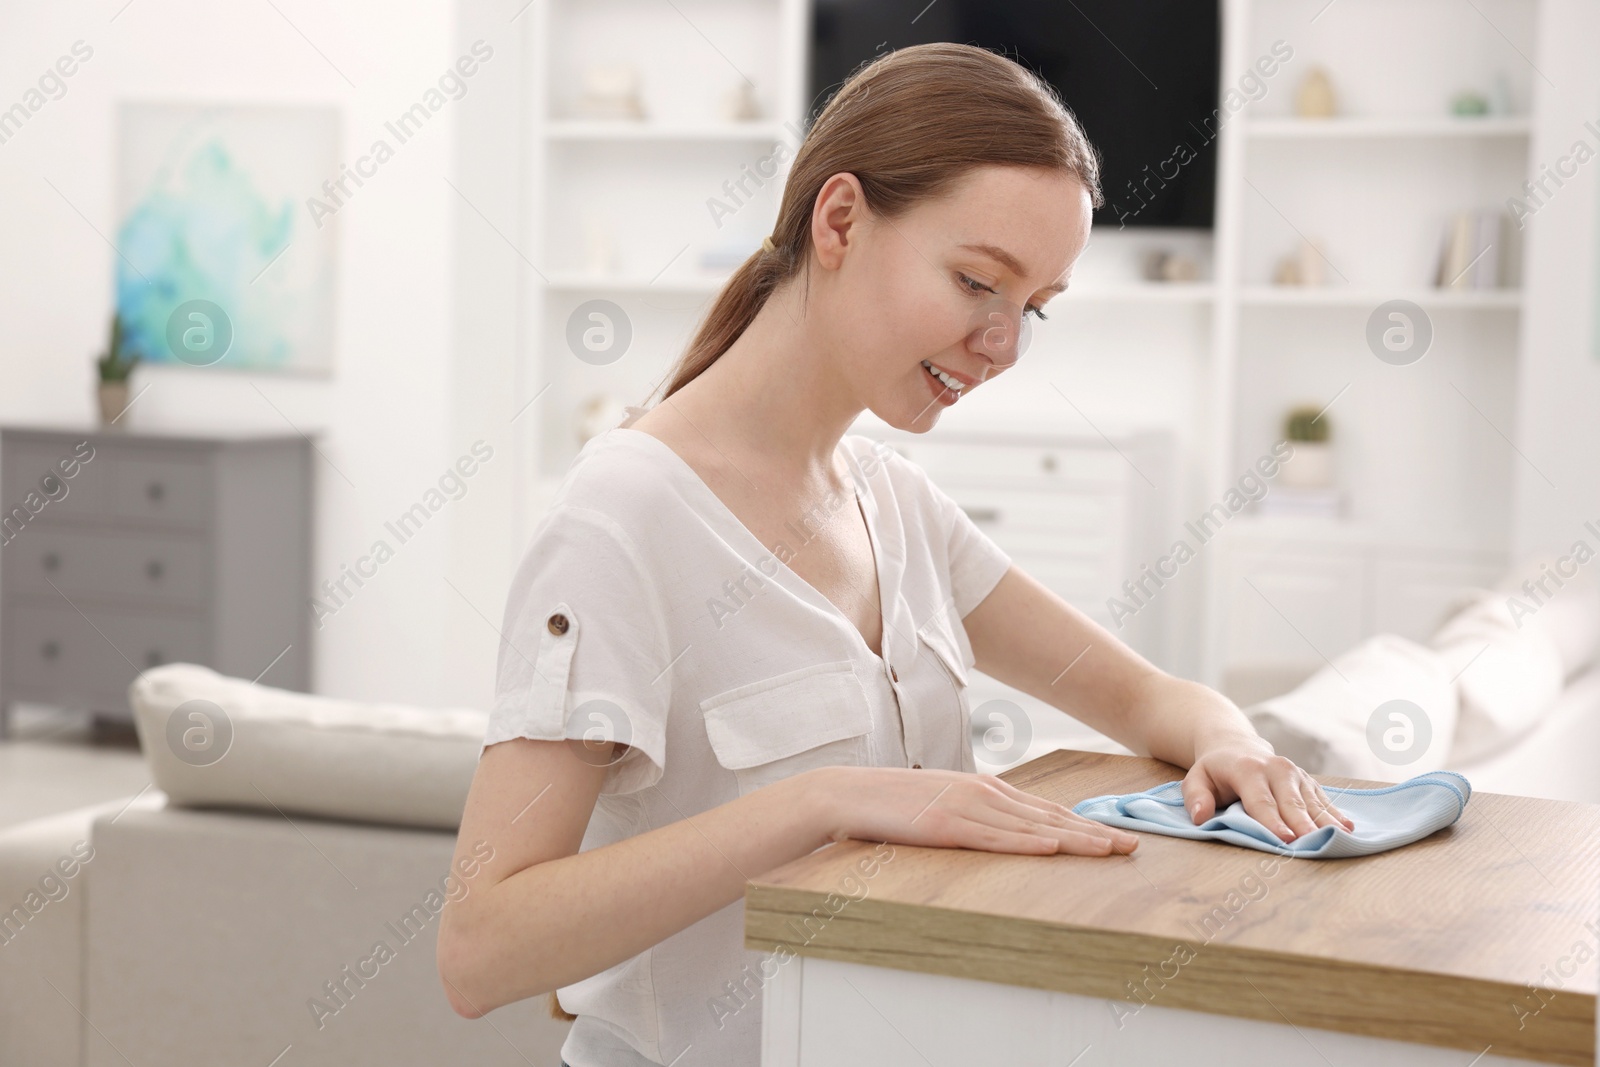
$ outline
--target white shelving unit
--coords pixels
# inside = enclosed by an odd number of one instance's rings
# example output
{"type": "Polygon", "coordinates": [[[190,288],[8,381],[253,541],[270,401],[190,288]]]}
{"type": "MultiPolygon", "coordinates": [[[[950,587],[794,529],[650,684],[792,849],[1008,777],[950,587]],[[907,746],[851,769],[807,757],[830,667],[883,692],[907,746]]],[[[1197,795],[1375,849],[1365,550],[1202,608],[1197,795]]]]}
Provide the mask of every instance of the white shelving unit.
{"type": "Polygon", "coordinates": [[[670,367],[728,272],[698,267],[701,250],[753,251],[775,216],[786,168],[761,176],[767,159],[786,146],[790,158],[803,133],[803,48],[806,8],[800,0],[736,3],[714,0],[651,6],[632,0],[533,0],[520,19],[528,62],[527,112],[524,133],[527,200],[521,246],[535,251],[523,300],[522,380],[517,395],[538,398],[517,421],[527,489],[520,509],[519,541],[527,536],[580,444],[576,411],[588,398],[605,395],[626,403],[640,403],[670,367]],[[585,64],[629,62],[639,70],[646,117],[632,121],[577,118],[573,104],[585,64]],[[608,300],[621,308],[633,333],[630,348],[615,362],[598,366],[576,358],[566,338],[573,312],[592,300],[608,300]],[[722,120],[719,99],[748,79],[766,114],[760,120],[722,120]],[[714,217],[708,203],[715,198],[734,209],[725,218],[714,217]]]}
{"type": "Polygon", "coordinates": [[[1525,116],[1475,116],[1471,117],[1398,115],[1387,116],[1336,117],[1315,120],[1295,119],[1260,119],[1246,123],[1246,132],[1251,139],[1356,139],[1457,137],[1462,138],[1527,138],[1531,130],[1530,120],[1525,116]]]}
{"type": "Polygon", "coordinates": [[[1211,486],[1214,499],[1279,437],[1282,413],[1298,403],[1326,406],[1349,515],[1336,519],[1238,517],[1209,556],[1202,677],[1245,701],[1283,689],[1367,635],[1384,630],[1423,640],[1466,587],[1491,583],[1506,568],[1512,484],[1509,464],[1522,302],[1515,249],[1504,249],[1506,288],[1446,291],[1428,286],[1446,218],[1454,211],[1502,206],[1527,173],[1532,96],[1541,86],[1529,63],[1538,0],[1504,0],[1466,7],[1434,0],[1342,2],[1319,11],[1284,0],[1226,0],[1225,71],[1241,71],[1281,39],[1296,51],[1264,96],[1221,132],[1214,381],[1211,486]],[[1408,367],[1384,364],[1366,348],[1366,322],[1377,307],[1396,298],[1416,303],[1428,315],[1435,335],[1429,353],[1408,367]],[[1325,254],[1327,287],[1295,288],[1268,285],[1273,261],[1303,238],[1310,237],[1325,254]],[[1292,118],[1293,90],[1313,63],[1330,70],[1345,115],[1321,120],[1292,118]],[[1449,96],[1464,87],[1487,90],[1497,70],[1508,79],[1516,115],[1457,117],[1445,113],[1449,96]]]}
{"type": "MultiPolygon", "coordinates": [[[[1467,583],[1486,580],[1503,567],[1509,542],[1510,454],[1522,297],[1518,288],[1445,292],[1429,285],[1444,220],[1454,211],[1501,205],[1527,175],[1532,96],[1542,85],[1528,64],[1539,0],[1341,0],[1324,8],[1288,0],[1224,0],[1223,93],[1281,39],[1295,52],[1217,136],[1217,222],[1212,232],[1101,228],[1017,368],[947,412],[929,438],[988,432],[1119,439],[1153,431],[1168,434],[1177,451],[1165,490],[1172,529],[1152,536],[1170,544],[1280,437],[1284,413],[1298,403],[1328,404],[1348,518],[1284,522],[1241,513],[1183,569],[1183,589],[1151,605],[1163,631],[1162,666],[1221,685],[1239,668],[1304,674],[1374,628],[1425,629],[1431,611],[1467,583]],[[1435,328],[1432,351],[1409,368],[1382,364],[1364,346],[1367,317],[1393,298],[1421,305],[1435,328]],[[1327,258],[1328,285],[1311,289],[1271,286],[1272,264],[1307,236],[1327,258]],[[1293,93],[1313,63],[1330,69],[1345,115],[1324,121],[1292,118],[1293,93]],[[1463,118],[1447,115],[1448,96],[1467,86],[1486,90],[1497,70],[1509,78],[1516,114],[1463,118]],[[1166,285],[1140,281],[1139,257],[1153,247],[1184,252],[1202,264],[1201,281],[1166,285]],[[1241,580],[1285,591],[1283,604],[1266,605],[1241,580]]],[[[810,106],[804,85],[809,0],[703,0],[656,7],[633,0],[534,0],[522,20],[529,64],[524,243],[540,266],[525,292],[522,396],[540,395],[518,422],[530,486],[522,512],[524,537],[579,446],[574,411],[592,395],[640,403],[670,369],[726,274],[696,267],[702,249],[753,250],[774,221],[787,165],[760,174],[777,149],[796,150],[810,106]],[[612,123],[572,118],[567,98],[586,62],[629,60],[642,70],[649,120],[612,123]],[[579,361],[565,342],[571,314],[596,298],[622,306],[634,332],[627,356],[604,367],[579,361]],[[754,84],[766,116],[748,124],[715,121],[715,100],[745,76],[754,84]],[[596,233],[609,233],[617,251],[610,262],[588,253],[596,233]],[[734,207],[718,221],[707,206],[714,198],[734,207]]]]}

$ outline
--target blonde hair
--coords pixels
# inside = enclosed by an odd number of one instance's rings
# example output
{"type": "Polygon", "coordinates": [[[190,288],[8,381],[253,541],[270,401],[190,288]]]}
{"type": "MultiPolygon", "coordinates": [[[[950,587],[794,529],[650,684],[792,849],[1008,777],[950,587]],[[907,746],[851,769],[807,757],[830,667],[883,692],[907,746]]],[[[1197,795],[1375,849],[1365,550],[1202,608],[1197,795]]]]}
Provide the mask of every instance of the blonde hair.
{"type": "Polygon", "coordinates": [[[774,250],[754,252],[729,278],[667,382],[664,399],[705,371],[745,331],[776,286],[802,270],[810,244],[810,223],[816,198],[827,178],[842,171],[856,175],[872,212],[887,219],[899,218],[919,201],[944,194],[969,171],[991,164],[1057,169],[1073,176],[1085,187],[1095,208],[1102,206],[1099,157],[1075,117],[1047,82],[1007,57],[977,46],[930,42],[893,51],[863,64],[832,96],[805,137],[788,176],[772,238],[774,250]]]}

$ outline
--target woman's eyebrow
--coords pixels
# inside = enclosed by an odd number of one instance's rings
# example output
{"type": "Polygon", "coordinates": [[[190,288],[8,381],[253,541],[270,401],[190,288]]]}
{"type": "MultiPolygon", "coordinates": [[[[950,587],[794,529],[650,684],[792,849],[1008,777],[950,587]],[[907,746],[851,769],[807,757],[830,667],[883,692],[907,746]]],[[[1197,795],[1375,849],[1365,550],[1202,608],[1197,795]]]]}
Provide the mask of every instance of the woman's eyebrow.
{"type": "MultiPolygon", "coordinates": [[[[1018,260],[1006,250],[995,245],[986,243],[966,243],[958,247],[978,252],[986,255],[1000,263],[1018,277],[1025,277],[1028,272],[1018,260]]],[[[1044,287],[1041,291],[1056,296],[1067,288],[1067,284],[1063,282],[1044,287]]]]}

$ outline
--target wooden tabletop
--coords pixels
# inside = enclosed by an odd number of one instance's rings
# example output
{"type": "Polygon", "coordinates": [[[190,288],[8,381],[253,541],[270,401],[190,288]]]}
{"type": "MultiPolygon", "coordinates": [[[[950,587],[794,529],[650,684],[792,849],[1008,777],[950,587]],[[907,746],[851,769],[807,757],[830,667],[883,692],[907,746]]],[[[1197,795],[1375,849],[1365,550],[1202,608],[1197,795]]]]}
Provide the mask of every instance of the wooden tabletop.
{"type": "MultiPolygon", "coordinates": [[[[746,893],[746,947],[1019,985],[1141,1004],[1182,1008],[1462,1049],[1585,1067],[1595,1064],[1597,967],[1600,944],[1600,806],[1475,792],[1458,822],[1421,841],[1371,857],[1302,861],[1231,845],[1143,833],[1132,857],[1026,856],[850,841],[826,847],[749,883],[746,893]]],[[[1000,775],[1023,790],[1071,806],[1091,796],[1140,791],[1184,776],[1183,769],[1149,758],[1061,749],[1000,775]]],[[[1318,775],[1323,786],[1375,788],[1391,784],[1318,775]]]]}

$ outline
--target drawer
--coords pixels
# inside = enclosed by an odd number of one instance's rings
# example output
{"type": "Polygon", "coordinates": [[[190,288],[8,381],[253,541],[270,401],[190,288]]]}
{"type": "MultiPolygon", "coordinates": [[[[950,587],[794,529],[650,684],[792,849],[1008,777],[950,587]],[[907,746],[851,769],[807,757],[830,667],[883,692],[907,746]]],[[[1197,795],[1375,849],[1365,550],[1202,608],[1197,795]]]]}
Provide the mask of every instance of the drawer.
{"type": "Polygon", "coordinates": [[[983,491],[961,491],[954,499],[975,525],[1009,553],[1047,553],[1058,552],[1107,554],[1120,552],[1126,540],[1126,501],[1118,495],[1062,492],[1013,492],[991,490],[983,491]]]}
{"type": "Polygon", "coordinates": [[[115,457],[111,509],[115,517],[190,526],[203,525],[209,518],[211,501],[209,465],[202,460],[146,454],[129,453],[115,457]]]}
{"type": "Polygon", "coordinates": [[[921,467],[941,487],[975,483],[979,485],[1007,484],[1023,488],[1043,488],[1086,484],[1116,486],[1135,476],[1124,458],[1112,449],[1035,446],[992,443],[920,440],[913,442],[895,442],[892,447],[921,467]]]}
{"type": "Polygon", "coordinates": [[[208,556],[206,541],[197,537],[82,530],[61,526],[40,529],[9,547],[5,578],[8,588],[47,599],[59,593],[71,597],[138,599],[166,604],[201,604],[205,594],[205,575],[208,556]]]}
{"type": "Polygon", "coordinates": [[[117,697],[119,710],[126,702],[125,690],[141,670],[168,662],[206,662],[209,658],[207,630],[201,613],[159,613],[86,608],[82,615],[58,598],[56,604],[7,599],[2,621],[7,659],[8,687],[16,697],[66,702],[117,697]]]}
{"type": "Polygon", "coordinates": [[[59,443],[43,444],[33,441],[25,443],[7,442],[0,457],[0,508],[4,508],[4,538],[7,544],[31,524],[95,517],[109,510],[110,461],[104,449],[96,449],[86,441],[63,438],[59,443]]]}
{"type": "Polygon", "coordinates": [[[1035,555],[1089,555],[1122,558],[1122,538],[1110,531],[1093,533],[1067,530],[1054,530],[1007,527],[979,508],[968,512],[977,527],[989,536],[1009,554],[1016,556],[1020,553],[1035,555]]]}

